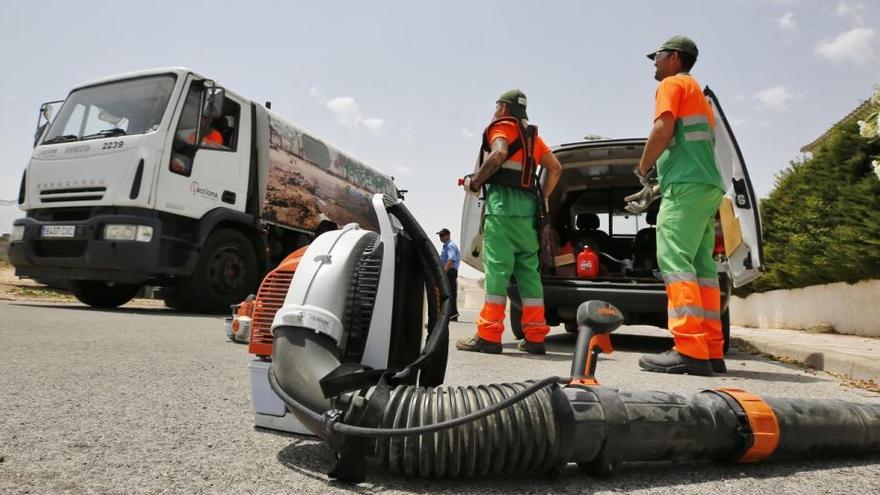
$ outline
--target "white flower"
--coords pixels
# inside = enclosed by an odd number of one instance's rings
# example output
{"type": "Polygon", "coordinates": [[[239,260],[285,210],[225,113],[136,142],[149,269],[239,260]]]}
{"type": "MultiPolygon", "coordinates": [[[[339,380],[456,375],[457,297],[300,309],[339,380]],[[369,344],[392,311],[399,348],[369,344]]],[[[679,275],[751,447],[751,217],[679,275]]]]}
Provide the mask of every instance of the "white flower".
{"type": "Polygon", "coordinates": [[[858,123],[860,135],[865,138],[873,138],[877,136],[877,127],[871,122],[867,122],[859,119],[858,123]]]}
{"type": "Polygon", "coordinates": [[[880,160],[874,160],[873,159],[872,164],[874,171],[878,178],[879,181],[880,179],[880,160]]]}

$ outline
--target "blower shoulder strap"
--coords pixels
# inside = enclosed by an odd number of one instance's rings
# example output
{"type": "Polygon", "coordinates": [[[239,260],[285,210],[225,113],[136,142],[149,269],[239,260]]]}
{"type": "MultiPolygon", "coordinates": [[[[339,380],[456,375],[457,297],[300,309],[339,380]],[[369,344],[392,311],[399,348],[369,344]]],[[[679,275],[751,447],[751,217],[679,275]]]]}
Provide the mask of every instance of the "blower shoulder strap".
{"type": "Polygon", "coordinates": [[[502,117],[492,121],[486,128],[483,133],[482,140],[481,151],[487,152],[491,151],[491,144],[489,141],[489,132],[492,127],[498,123],[507,122],[514,123],[520,130],[519,136],[512,142],[508,144],[508,157],[513,155],[518,151],[523,148],[522,136],[525,135],[523,131],[524,126],[520,120],[513,117],[502,117]]]}

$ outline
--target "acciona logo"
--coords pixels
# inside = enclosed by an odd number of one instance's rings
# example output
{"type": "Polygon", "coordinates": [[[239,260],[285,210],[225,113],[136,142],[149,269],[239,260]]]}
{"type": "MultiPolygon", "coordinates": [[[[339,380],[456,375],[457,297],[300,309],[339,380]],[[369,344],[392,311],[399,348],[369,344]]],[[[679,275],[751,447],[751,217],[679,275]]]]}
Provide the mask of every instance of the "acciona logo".
{"type": "Polygon", "coordinates": [[[212,191],[200,185],[197,181],[193,181],[190,186],[190,190],[193,196],[201,196],[208,199],[217,200],[219,196],[217,192],[212,191]]]}

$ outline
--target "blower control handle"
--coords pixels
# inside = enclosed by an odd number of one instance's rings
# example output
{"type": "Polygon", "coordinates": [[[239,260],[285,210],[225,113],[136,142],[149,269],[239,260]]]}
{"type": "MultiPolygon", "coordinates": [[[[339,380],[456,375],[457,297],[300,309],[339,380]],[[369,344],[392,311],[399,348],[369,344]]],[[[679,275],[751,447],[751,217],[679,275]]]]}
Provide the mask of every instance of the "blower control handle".
{"type": "Polygon", "coordinates": [[[623,316],[617,308],[607,302],[593,300],[582,303],[579,307],[576,318],[578,326],[578,335],[571,368],[571,377],[578,379],[586,378],[591,380],[594,376],[599,354],[603,352],[608,353],[614,352],[610,339],[610,333],[617,329],[623,322],[623,316]]]}

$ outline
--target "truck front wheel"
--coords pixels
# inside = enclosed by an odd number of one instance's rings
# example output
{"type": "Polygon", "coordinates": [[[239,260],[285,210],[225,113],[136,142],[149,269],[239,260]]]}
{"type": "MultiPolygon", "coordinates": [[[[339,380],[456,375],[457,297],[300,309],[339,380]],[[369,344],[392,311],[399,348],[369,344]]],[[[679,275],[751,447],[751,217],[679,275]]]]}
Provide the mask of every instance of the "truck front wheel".
{"type": "Polygon", "coordinates": [[[208,313],[228,312],[231,305],[242,302],[255,289],[258,279],[258,270],[257,257],[252,244],[245,235],[235,229],[218,229],[209,236],[202,249],[193,274],[182,281],[181,288],[184,297],[193,301],[196,310],[208,313]]]}
{"type": "Polygon", "coordinates": [[[131,300],[141,287],[139,284],[112,284],[103,281],[83,280],[72,280],[70,283],[70,289],[74,296],[81,302],[92,307],[103,308],[114,308],[124,304],[131,300]]]}

